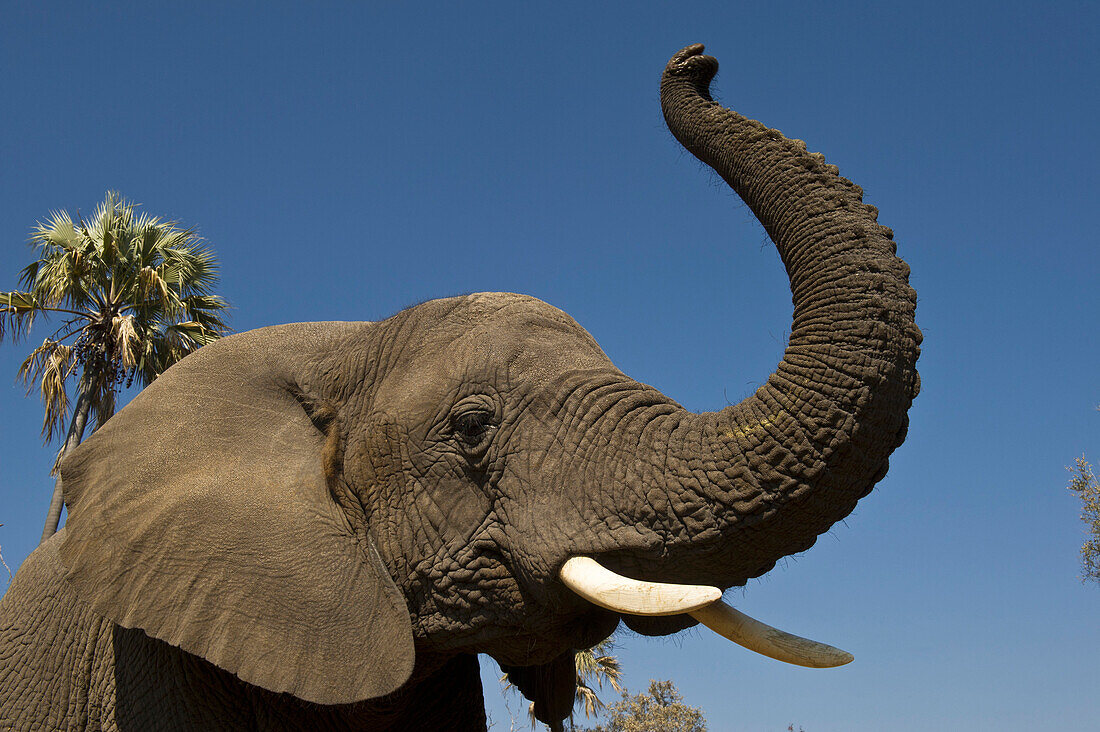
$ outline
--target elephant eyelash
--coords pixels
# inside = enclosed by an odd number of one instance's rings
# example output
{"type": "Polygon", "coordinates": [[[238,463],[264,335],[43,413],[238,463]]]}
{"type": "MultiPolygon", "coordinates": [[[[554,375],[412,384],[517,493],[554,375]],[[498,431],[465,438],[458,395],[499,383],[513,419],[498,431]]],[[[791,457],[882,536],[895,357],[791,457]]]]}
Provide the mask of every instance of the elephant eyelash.
{"type": "Polygon", "coordinates": [[[453,421],[453,435],[469,446],[475,446],[481,443],[489,432],[491,428],[492,415],[484,411],[477,410],[463,413],[456,416],[453,421]]]}

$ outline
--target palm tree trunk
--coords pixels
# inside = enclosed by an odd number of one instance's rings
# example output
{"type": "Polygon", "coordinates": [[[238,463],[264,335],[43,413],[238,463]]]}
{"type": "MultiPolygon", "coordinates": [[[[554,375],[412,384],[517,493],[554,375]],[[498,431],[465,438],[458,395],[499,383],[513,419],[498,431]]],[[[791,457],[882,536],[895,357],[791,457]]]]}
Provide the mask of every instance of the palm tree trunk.
{"type": "MultiPolygon", "coordinates": [[[[72,421],[58,459],[58,463],[76,446],[81,442],[92,403],[90,389],[86,384],[81,383],[72,421]]],[[[49,539],[57,530],[63,505],[62,478],[58,470],[50,506],[41,538],[40,545],[49,539]]]]}

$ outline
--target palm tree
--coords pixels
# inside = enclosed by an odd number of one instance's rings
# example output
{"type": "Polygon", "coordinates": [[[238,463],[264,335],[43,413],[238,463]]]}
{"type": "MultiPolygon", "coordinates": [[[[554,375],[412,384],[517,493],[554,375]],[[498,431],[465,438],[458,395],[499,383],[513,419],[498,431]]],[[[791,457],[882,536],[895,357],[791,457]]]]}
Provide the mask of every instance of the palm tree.
{"type": "MultiPolygon", "coordinates": [[[[37,384],[45,406],[42,434],[47,443],[60,433],[70,412],[69,379],[77,376],[76,399],[63,443],[51,474],[55,474],[62,458],[81,441],[89,415],[94,412],[97,429],[114,413],[118,388],[137,380],[143,387],[186,354],[220,337],[228,330],[222,318],[228,303],[212,292],[219,276],[215,256],[190,229],[137,212],[137,205],[110,191],[88,222],[60,210],[36,225],[28,241],[39,257],[21,271],[20,290],[0,294],[0,343],[6,334],[15,339],[28,334],[36,317],[54,314],[63,322],[23,363],[18,373],[31,392],[37,384]]],[[[62,506],[61,481],[58,477],[41,541],[56,532],[62,506]]]]}
{"type": "Polygon", "coordinates": [[[622,692],[623,688],[620,683],[622,674],[618,659],[610,654],[614,646],[610,637],[591,648],[577,652],[575,658],[577,673],[577,682],[576,701],[581,704],[586,718],[593,717],[605,708],[605,704],[600,700],[592,686],[593,680],[601,691],[605,680],[617,692],[622,692]]]}
{"type": "MultiPolygon", "coordinates": [[[[610,637],[601,641],[593,647],[575,652],[575,662],[577,678],[575,704],[580,704],[587,719],[594,716],[607,706],[599,699],[592,682],[602,691],[605,680],[617,692],[622,692],[623,688],[620,684],[622,673],[618,659],[610,654],[615,645],[610,637]]],[[[534,713],[534,702],[528,704],[528,716],[533,730],[538,723],[534,713]]],[[[508,674],[504,674],[500,680],[507,688],[514,688],[508,678],[508,674]]],[[[571,717],[570,728],[575,729],[571,717]]]]}

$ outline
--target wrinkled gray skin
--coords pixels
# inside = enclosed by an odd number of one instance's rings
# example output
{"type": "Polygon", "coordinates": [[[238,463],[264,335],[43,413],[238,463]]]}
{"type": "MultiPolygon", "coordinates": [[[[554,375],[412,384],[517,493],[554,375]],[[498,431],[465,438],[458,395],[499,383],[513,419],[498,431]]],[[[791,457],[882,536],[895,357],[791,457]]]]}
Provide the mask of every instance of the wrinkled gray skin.
{"type": "Polygon", "coordinates": [[[662,77],[662,105],[671,130],[687,149],[719,172],[749,205],[774,239],[791,279],[795,311],[789,347],[777,370],[754,395],[717,413],[695,414],[617,370],[588,333],[561,311],[527,296],[491,293],[426,302],[379,323],[318,323],[276,326],[234,336],[202,349],[168,371],[67,459],[62,469],[69,525],[27,560],[0,605],[0,727],[22,729],[198,730],[307,729],[482,730],[485,722],[475,653],[491,653],[556,728],[572,706],[572,652],[608,635],[620,621],[645,634],[669,634],[694,623],[689,617],[624,618],[581,601],[555,578],[569,555],[590,555],[622,574],[644,579],[735,587],[767,571],[783,556],[806,550],[886,474],[888,456],[905,438],[908,408],[918,389],[915,296],[891,238],[854,186],[802,145],[715,104],[707,91],[718,64],[696,45],[674,56],[662,77]]]}

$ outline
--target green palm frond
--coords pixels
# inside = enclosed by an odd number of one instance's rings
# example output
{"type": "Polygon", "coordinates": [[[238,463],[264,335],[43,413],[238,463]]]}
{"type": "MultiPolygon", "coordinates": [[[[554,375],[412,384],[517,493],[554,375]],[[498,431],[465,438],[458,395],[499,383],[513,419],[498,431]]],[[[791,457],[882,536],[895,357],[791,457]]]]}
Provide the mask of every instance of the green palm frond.
{"type": "Polygon", "coordinates": [[[182,303],[189,313],[197,315],[201,314],[209,319],[217,318],[217,313],[227,308],[227,304],[224,299],[216,295],[204,295],[194,294],[183,298],[182,303]]]}
{"type": "MultiPolygon", "coordinates": [[[[166,280],[177,284],[185,294],[210,294],[211,289],[218,279],[218,268],[212,252],[200,243],[185,249],[173,241],[162,249],[164,258],[164,276],[166,280]]],[[[178,233],[193,238],[193,233],[188,230],[178,233]]]]}

